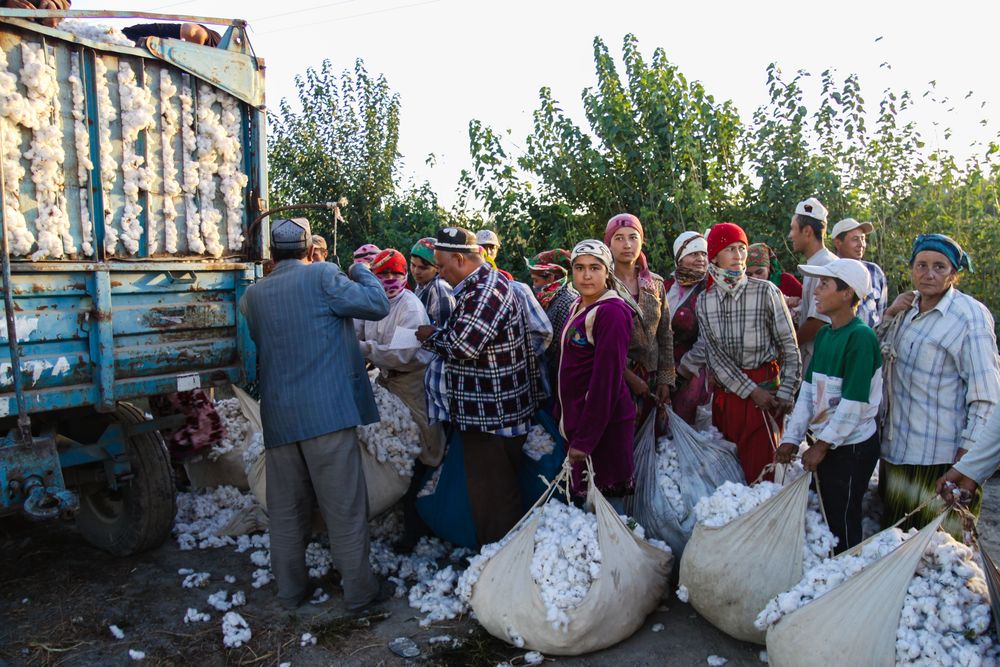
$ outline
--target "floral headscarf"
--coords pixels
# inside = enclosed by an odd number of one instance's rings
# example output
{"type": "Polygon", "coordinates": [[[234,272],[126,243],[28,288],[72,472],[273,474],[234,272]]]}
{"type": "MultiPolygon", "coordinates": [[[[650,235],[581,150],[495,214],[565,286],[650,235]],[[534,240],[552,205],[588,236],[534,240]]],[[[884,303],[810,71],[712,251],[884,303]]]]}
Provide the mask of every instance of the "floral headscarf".
{"type": "Polygon", "coordinates": [[[783,272],[775,252],[766,243],[756,243],[748,246],[747,269],[755,267],[766,267],[769,271],[769,281],[780,287],[781,281],[781,276],[783,272]]]}

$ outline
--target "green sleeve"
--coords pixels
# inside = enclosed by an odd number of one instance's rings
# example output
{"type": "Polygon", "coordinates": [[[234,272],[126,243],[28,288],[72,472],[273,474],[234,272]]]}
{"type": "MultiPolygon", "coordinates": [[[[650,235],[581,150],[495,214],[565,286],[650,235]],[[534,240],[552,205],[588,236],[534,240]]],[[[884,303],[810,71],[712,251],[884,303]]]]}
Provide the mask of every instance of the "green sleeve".
{"type": "Polygon", "coordinates": [[[865,326],[852,333],[844,350],[843,380],[841,394],[843,399],[866,403],[870,400],[871,382],[875,372],[881,366],[881,358],[877,338],[872,330],[865,326]]]}

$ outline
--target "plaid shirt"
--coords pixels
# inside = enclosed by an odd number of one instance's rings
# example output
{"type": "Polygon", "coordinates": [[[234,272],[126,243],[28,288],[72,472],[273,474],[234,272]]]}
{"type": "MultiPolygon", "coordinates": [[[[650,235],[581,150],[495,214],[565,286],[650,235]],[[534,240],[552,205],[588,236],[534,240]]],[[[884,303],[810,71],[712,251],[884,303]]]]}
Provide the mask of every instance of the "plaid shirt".
{"type": "MultiPolygon", "coordinates": [[[[432,363],[426,385],[431,394],[445,388],[447,398],[447,415],[460,429],[493,432],[499,435],[516,434],[530,419],[541,396],[537,360],[530,347],[524,318],[510,282],[498,272],[484,264],[455,287],[456,305],[448,321],[424,342],[423,346],[443,359],[444,385],[431,376],[438,371],[432,363]]],[[[431,395],[428,402],[431,408],[441,398],[431,395]]],[[[435,418],[441,413],[432,409],[435,418]]]]}
{"type": "Polygon", "coordinates": [[[777,391],[778,398],[791,400],[801,380],[801,363],[790,313],[778,288],[768,281],[748,278],[736,291],[733,296],[714,286],[702,293],[697,302],[696,309],[701,335],[706,341],[708,367],[712,370],[722,388],[746,399],[757,386],[743,371],[757,368],[778,358],[780,366],[780,385],[777,391]]]}
{"type": "Polygon", "coordinates": [[[857,312],[857,317],[873,329],[877,328],[883,317],[884,312],[887,306],[888,292],[886,276],[880,267],[872,262],[864,261],[863,263],[870,273],[872,293],[860,302],[857,312]]]}
{"type": "Polygon", "coordinates": [[[433,325],[440,327],[445,323],[450,315],[455,303],[455,299],[451,288],[440,276],[436,276],[425,285],[419,286],[413,291],[424,306],[433,325]]]}
{"type": "Polygon", "coordinates": [[[952,463],[958,448],[971,449],[983,430],[990,415],[1000,398],[1000,375],[993,318],[985,306],[952,287],[934,308],[925,313],[919,313],[919,295],[910,309],[883,323],[879,330],[886,367],[888,421],[883,436],[882,455],[890,463],[901,465],[932,465],[952,463]]]}

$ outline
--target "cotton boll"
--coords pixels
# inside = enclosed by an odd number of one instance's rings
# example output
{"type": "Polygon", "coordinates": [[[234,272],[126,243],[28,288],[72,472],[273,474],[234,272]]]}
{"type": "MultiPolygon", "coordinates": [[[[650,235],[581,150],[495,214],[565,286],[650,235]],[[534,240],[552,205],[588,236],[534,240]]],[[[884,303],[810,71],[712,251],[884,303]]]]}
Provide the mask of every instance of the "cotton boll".
{"type": "Polygon", "coordinates": [[[686,586],[680,585],[676,591],[676,596],[679,601],[686,603],[689,601],[689,592],[686,586]]]}
{"type": "Polygon", "coordinates": [[[109,625],[108,628],[110,632],[114,637],[115,639],[119,640],[123,640],[126,634],[116,625],[109,625]]]}
{"type": "Polygon", "coordinates": [[[210,578],[210,573],[206,572],[196,572],[187,575],[182,582],[182,588],[203,588],[210,578]]]}
{"type": "Polygon", "coordinates": [[[199,180],[198,186],[201,208],[201,230],[206,252],[214,257],[221,257],[224,249],[220,243],[219,224],[222,219],[222,214],[215,206],[215,202],[217,186],[214,178],[219,169],[219,145],[225,143],[225,132],[218,113],[212,109],[218,97],[214,89],[210,86],[202,84],[198,87],[197,132],[196,142],[199,180]]]}
{"type": "Polygon", "coordinates": [[[669,437],[663,436],[656,442],[656,472],[657,482],[661,491],[678,516],[682,516],[688,511],[680,488],[681,471],[676,451],[669,437]]]}
{"type": "Polygon", "coordinates": [[[77,172],[77,180],[81,227],[81,246],[84,256],[89,257],[94,255],[93,240],[93,223],[91,217],[89,198],[89,189],[90,173],[94,168],[90,155],[90,137],[86,122],[86,100],[81,76],[79,59],[74,56],[70,58],[71,72],[69,79],[71,85],[73,106],[72,113],[74,120],[74,142],[78,167],[77,172]]]}
{"type": "Polygon", "coordinates": [[[205,622],[210,620],[210,616],[206,613],[201,612],[194,608],[188,608],[184,618],[184,623],[186,624],[200,622],[205,622]]]}
{"type": "Polygon", "coordinates": [[[182,78],[184,82],[180,93],[181,107],[182,161],[182,189],[184,196],[187,248],[193,254],[202,254],[206,249],[201,233],[201,217],[195,198],[200,183],[199,162],[192,157],[198,146],[194,128],[193,93],[190,83],[190,76],[185,74],[182,78]]]}
{"type": "Polygon", "coordinates": [[[539,461],[545,456],[553,452],[555,445],[555,441],[541,425],[534,425],[528,433],[526,440],[522,448],[524,453],[530,458],[535,461],[539,461]]]}
{"type": "Polygon", "coordinates": [[[130,658],[134,661],[140,661],[145,659],[146,655],[144,651],[134,649],[130,649],[128,653],[130,658]]]}
{"type": "Polygon", "coordinates": [[[223,618],[222,623],[223,640],[224,644],[227,648],[238,648],[242,646],[250,640],[252,636],[250,628],[245,620],[240,614],[233,612],[227,612],[223,618]]]}
{"type": "Polygon", "coordinates": [[[177,178],[178,174],[174,151],[174,144],[178,131],[179,114],[172,101],[178,91],[169,70],[165,68],[160,71],[161,144],[163,199],[164,241],[166,253],[175,254],[178,250],[176,224],[177,212],[174,199],[183,193],[177,178]]]}
{"type": "Polygon", "coordinates": [[[121,106],[122,144],[123,159],[122,163],[124,202],[121,218],[121,240],[129,254],[136,254],[139,249],[139,243],[143,230],[140,217],[143,210],[139,202],[140,192],[148,189],[149,176],[144,166],[145,157],[136,153],[136,143],[140,134],[155,127],[154,118],[156,112],[151,95],[145,87],[138,85],[134,72],[129,62],[121,61],[119,65],[118,80],[121,106]]]}
{"type": "Polygon", "coordinates": [[[257,504],[252,494],[230,486],[222,486],[214,488],[191,492],[178,493],[176,497],[177,509],[173,530],[181,550],[202,549],[236,544],[235,538],[228,536],[220,537],[217,532],[235,515],[245,512],[257,504]]]}

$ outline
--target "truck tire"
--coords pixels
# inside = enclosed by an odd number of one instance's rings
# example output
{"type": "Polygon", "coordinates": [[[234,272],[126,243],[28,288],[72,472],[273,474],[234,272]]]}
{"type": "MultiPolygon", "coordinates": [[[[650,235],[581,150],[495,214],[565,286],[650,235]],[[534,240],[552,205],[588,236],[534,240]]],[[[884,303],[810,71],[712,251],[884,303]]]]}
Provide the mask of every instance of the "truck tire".
{"type": "MultiPolygon", "coordinates": [[[[134,477],[116,490],[106,488],[81,494],[77,525],[85,539],[91,544],[116,556],[126,556],[160,546],[170,534],[176,509],[174,480],[168,451],[159,430],[132,436],[126,442],[126,451],[134,477]]],[[[144,413],[129,403],[119,401],[114,418],[125,427],[146,421],[144,413]]]]}

